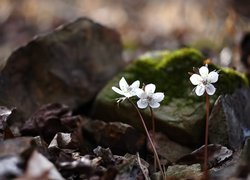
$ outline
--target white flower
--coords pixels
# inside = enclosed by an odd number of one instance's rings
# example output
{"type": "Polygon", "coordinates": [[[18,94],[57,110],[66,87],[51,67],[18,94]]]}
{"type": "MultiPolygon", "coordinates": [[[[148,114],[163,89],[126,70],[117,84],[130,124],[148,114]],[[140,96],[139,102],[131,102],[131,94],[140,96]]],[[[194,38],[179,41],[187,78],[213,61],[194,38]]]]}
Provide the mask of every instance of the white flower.
{"type": "Polygon", "coordinates": [[[216,89],[211,83],[214,83],[218,81],[218,76],[219,76],[218,72],[214,71],[213,71],[209,73],[209,71],[206,64],[206,66],[201,66],[203,67],[199,68],[199,74],[193,74],[190,78],[191,83],[194,85],[196,85],[195,92],[197,95],[198,96],[204,95],[205,90],[208,95],[213,95],[215,93],[216,89]]]}
{"type": "Polygon", "coordinates": [[[142,89],[137,89],[136,94],[140,99],[137,102],[137,106],[142,109],[147,108],[145,107],[150,106],[152,108],[158,108],[160,106],[159,102],[161,102],[164,98],[164,93],[160,92],[154,93],[156,88],[154,84],[149,84],[145,86],[145,91],[142,89]]]}
{"type": "Polygon", "coordinates": [[[124,77],[123,76],[119,82],[119,85],[120,89],[117,89],[119,88],[113,86],[112,89],[112,90],[121,95],[125,97],[119,99],[118,101],[119,103],[119,100],[123,100],[127,98],[129,98],[136,95],[136,90],[139,89],[140,83],[138,80],[134,82],[129,86],[124,77]]]}

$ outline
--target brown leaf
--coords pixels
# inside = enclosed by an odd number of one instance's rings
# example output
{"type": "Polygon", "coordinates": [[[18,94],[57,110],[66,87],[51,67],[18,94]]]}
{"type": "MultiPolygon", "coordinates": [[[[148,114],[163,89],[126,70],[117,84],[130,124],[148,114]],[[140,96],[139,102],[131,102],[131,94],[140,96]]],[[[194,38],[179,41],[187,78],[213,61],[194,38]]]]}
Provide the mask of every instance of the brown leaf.
{"type": "Polygon", "coordinates": [[[101,157],[104,164],[107,165],[114,165],[115,161],[114,157],[110,149],[108,148],[105,149],[99,146],[92,151],[94,152],[96,156],[101,157]]]}
{"type": "MultiPolygon", "coordinates": [[[[232,150],[231,150],[226,147],[216,144],[212,144],[208,145],[208,164],[209,168],[215,167],[219,165],[231,157],[233,153],[232,150]]],[[[198,163],[202,165],[203,165],[204,161],[204,146],[203,146],[198,149],[194,151],[190,154],[184,156],[179,159],[176,163],[179,164],[185,164],[189,165],[198,163]]]]}
{"type": "Polygon", "coordinates": [[[50,142],[57,132],[71,132],[77,127],[77,123],[81,120],[79,116],[72,116],[72,113],[68,106],[62,104],[56,103],[51,103],[53,104],[48,104],[43,106],[39,109],[26,121],[21,130],[22,135],[30,135],[34,136],[38,135],[42,136],[45,140],[46,142],[50,142]]]}

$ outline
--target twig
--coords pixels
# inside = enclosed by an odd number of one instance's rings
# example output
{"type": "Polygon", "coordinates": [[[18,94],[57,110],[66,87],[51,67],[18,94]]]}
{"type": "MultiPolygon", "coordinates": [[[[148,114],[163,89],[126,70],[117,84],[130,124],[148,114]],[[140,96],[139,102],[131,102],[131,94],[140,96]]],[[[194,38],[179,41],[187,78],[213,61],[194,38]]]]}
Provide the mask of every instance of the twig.
{"type": "Polygon", "coordinates": [[[140,168],[145,178],[145,180],[150,180],[149,175],[148,177],[148,172],[145,172],[144,167],[141,162],[139,153],[137,151],[136,155],[137,157],[137,161],[140,168]]]}

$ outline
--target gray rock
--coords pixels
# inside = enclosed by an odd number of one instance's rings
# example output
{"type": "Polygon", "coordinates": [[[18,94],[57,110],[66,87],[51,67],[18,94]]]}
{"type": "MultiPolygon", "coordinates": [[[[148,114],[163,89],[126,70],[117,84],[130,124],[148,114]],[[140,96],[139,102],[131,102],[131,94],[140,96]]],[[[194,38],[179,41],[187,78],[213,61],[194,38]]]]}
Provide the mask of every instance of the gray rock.
{"type": "MultiPolygon", "coordinates": [[[[192,149],[189,148],[181,145],[169,139],[165,134],[159,132],[155,134],[155,142],[157,151],[159,156],[162,157],[167,160],[171,162],[168,163],[176,163],[176,159],[177,161],[179,158],[192,152],[192,149]]],[[[151,146],[149,142],[147,144],[148,149],[153,153],[152,147],[151,146]]]]}
{"type": "Polygon", "coordinates": [[[111,122],[107,123],[103,121],[95,120],[90,120],[83,124],[82,128],[83,138],[84,143],[88,140],[84,138],[89,137],[89,139],[93,140],[96,145],[99,145],[104,147],[108,147],[116,154],[123,154],[128,152],[133,154],[142,150],[145,146],[145,141],[146,139],[144,135],[131,126],[127,124],[119,122],[111,122]]]}
{"type": "Polygon", "coordinates": [[[249,115],[250,109],[250,89],[248,88],[237,89],[232,95],[223,95],[218,98],[212,111],[210,116],[209,129],[209,138],[211,143],[216,143],[224,145],[229,147],[235,150],[241,149],[244,142],[246,138],[250,136],[250,119],[249,115]]]}
{"type": "MultiPolygon", "coordinates": [[[[108,83],[98,95],[94,104],[93,111],[93,116],[99,119],[109,121],[119,121],[127,123],[137,128],[142,128],[141,122],[137,113],[133,106],[126,101],[122,102],[118,107],[115,99],[121,97],[110,88],[113,86],[117,86],[122,76],[127,80],[129,84],[137,80],[144,84],[152,83],[156,85],[156,92],[164,92],[165,98],[161,103],[160,108],[154,110],[154,112],[156,123],[156,129],[166,134],[171,139],[182,144],[189,145],[193,145],[197,146],[202,144],[204,132],[205,114],[205,97],[197,97],[192,91],[194,87],[189,80],[188,72],[192,71],[193,67],[200,67],[203,63],[203,58],[199,51],[192,49],[183,49],[172,52],[168,52],[164,51],[146,55],[141,57],[128,66],[125,70],[108,83]]],[[[211,107],[219,94],[231,93],[236,89],[241,87],[247,84],[247,80],[243,76],[243,75],[231,69],[221,69],[218,83],[216,84],[217,90],[215,95],[210,98],[211,107]]],[[[149,128],[151,123],[150,112],[148,108],[144,110],[140,110],[149,128]]],[[[210,63],[209,67],[210,71],[215,70],[220,68],[210,63]]],[[[136,104],[136,97],[132,99],[136,104]]]]}
{"type": "Polygon", "coordinates": [[[95,97],[96,93],[105,85],[107,81],[119,71],[123,67],[124,63],[121,58],[122,48],[119,35],[113,30],[109,29],[86,18],[81,18],[73,22],[62,26],[50,33],[37,37],[26,45],[15,50],[8,59],[6,64],[1,73],[0,78],[0,105],[15,107],[24,113],[24,117],[28,116],[41,105],[52,102],[56,102],[66,104],[72,108],[75,108],[88,102],[95,97]]]}
{"type": "Polygon", "coordinates": [[[194,164],[190,166],[184,165],[177,165],[169,166],[166,173],[167,174],[167,178],[172,179],[201,179],[203,174],[201,171],[201,169],[200,164],[194,164]]]}
{"type": "Polygon", "coordinates": [[[243,162],[248,163],[249,167],[250,165],[250,138],[249,138],[245,141],[244,148],[243,149],[240,157],[243,162]]]}

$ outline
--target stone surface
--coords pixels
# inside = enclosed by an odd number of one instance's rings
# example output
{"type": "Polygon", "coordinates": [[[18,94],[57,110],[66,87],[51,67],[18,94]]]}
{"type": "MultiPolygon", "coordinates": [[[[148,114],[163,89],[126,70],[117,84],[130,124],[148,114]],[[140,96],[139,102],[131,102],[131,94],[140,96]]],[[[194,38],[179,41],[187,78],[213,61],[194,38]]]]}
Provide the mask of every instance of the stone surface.
{"type": "MultiPolygon", "coordinates": [[[[181,145],[169,139],[165,134],[158,132],[157,134],[156,132],[155,139],[156,149],[158,153],[159,156],[169,161],[169,163],[175,163],[179,158],[192,152],[192,149],[189,148],[181,145]]],[[[147,146],[153,154],[153,150],[148,140],[147,146]]],[[[151,136],[152,138],[152,133],[151,136]]]]}
{"type": "MultiPolygon", "coordinates": [[[[159,52],[140,57],[140,58],[127,67],[124,71],[111,80],[99,94],[96,99],[93,110],[93,116],[106,121],[120,121],[128,123],[138,128],[142,127],[137,113],[127,101],[122,102],[118,107],[115,99],[121,96],[112,91],[111,86],[118,86],[118,83],[123,75],[129,84],[137,80],[144,84],[152,83],[156,84],[156,91],[165,93],[165,98],[160,107],[154,111],[156,122],[156,129],[167,134],[170,139],[188,145],[194,145],[196,146],[202,144],[204,131],[205,107],[205,97],[198,97],[191,91],[194,87],[190,82],[188,72],[192,71],[193,67],[200,67],[203,63],[203,56],[197,51],[193,49],[183,49],[172,52],[159,52]]],[[[220,74],[220,79],[216,84],[217,90],[216,94],[210,98],[211,107],[216,99],[220,94],[232,93],[236,89],[241,87],[247,85],[248,81],[243,75],[231,69],[221,69],[220,74]]],[[[146,122],[150,125],[150,111],[147,109],[141,111],[146,122]]],[[[208,65],[210,70],[218,70],[219,68],[212,64],[208,65]]]]}
{"type": "Polygon", "coordinates": [[[245,141],[244,148],[243,149],[240,157],[243,162],[248,163],[249,166],[250,164],[250,138],[249,138],[245,141]]]}
{"type": "Polygon", "coordinates": [[[110,148],[114,153],[119,154],[131,153],[135,153],[142,150],[145,146],[145,136],[141,133],[137,132],[136,129],[129,125],[124,123],[118,122],[111,122],[107,123],[102,121],[97,120],[85,122],[82,127],[83,140],[85,144],[86,142],[84,141],[92,140],[91,144],[99,145],[101,146],[110,148]]]}
{"type": "Polygon", "coordinates": [[[199,164],[194,164],[190,166],[184,165],[177,165],[169,166],[166,173],[167,174],[167,178],[172,179],[201,179],[201,178],[203,174],[201,171],[201,168],[199,164]]]}
{"type": "Polygon", "coordinates": [[[34,147],[32,144],[32,137],[17,137],[19,138],[10,139],[0,142],[0,157],[15,155],[19,155],[27,151],[30,151],[35,148],[34,147]]]}
{"type": "Polygon", "coordinates": [[[0,104],[9,107],[16,107],[23,113],[25,118],[40,106],[47,103],[56,102],[66,104],[72,108],[76,108],[93,99],[98,91],[105,85],[107,81],[123,68],[124,63],[121,58],[122,48],[119,35],[113,30],[109,29],[86,18],[81,18],[73,22],[62,26],[50,33],[37,37],[26,45],[17,49],[8,59],[6,64],[1,73],[0,78],[0,104]]]}
{"type": "Polygon", "coordinates": [[[249,115],[250,109],[250,89],[248,88],[237,89],[232,95],[224,95],[218,98],[212,111],[210,116],[209,133],[209,138],[211,143],[218,143],[229,147],[235,150],[241,149],[243,145],[246,138],[250,136],[250,119],[249,115]]]}

